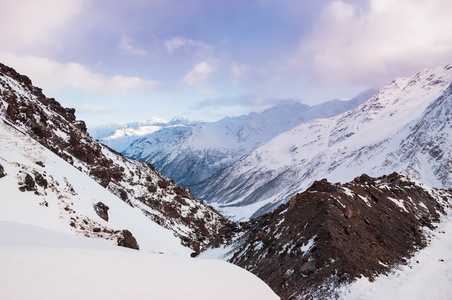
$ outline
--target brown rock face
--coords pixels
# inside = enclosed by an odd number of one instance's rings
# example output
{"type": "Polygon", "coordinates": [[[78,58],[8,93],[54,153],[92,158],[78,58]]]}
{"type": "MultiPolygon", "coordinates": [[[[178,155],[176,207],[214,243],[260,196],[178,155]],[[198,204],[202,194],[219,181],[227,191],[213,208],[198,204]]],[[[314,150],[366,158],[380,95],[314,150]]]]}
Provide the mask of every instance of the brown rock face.
{"type": "Polygon", "coordinates": [[[363,276],[373,280],[374,276],[387,272],[393,267],[401,263],[415,251],[426,246],[425,238],[420,231],[423,227],[434,228],[434,222],[438,222],[444,206],[448,204],[452,198],[451,192],[437,191],[435,197],[424,189],[397,173],[379,178],[374,178],[364,175],[350,183],[342,185],[329,183],[325,180],[317,181],[306,191],[293,197],[289,203],[282,205],[276,210],[251,221],[251,228],[230,261],[252,272],[262,279],[283,299],[312,297],[317,298],[334,297],[334,288],[342,284],[363,276]]]}

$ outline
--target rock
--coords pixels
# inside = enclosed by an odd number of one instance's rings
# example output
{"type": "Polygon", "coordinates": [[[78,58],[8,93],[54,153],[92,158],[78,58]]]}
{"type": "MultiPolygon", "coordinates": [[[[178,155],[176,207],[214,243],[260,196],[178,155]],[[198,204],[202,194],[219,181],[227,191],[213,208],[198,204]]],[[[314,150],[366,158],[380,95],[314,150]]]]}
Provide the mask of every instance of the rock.
{"type": "Polygon", "coordinates": [[[109,218],[108,213],[109,207],[102,203],[103,202],[99,202],[95,204],[94,203],[94,207],[93,205],[95,211],[99,217],[108,222],[109,218]]]}
{"type": "Polygon", "coordinates": [[[4,171],[4,167],[0,164],[0,178],[4,177],[6,174],[4,171]]]}
{"type": "Polygon", "coordinates": [[[348,219],[350,219],[353,215],[352,211],[350,207],[351,206],[347,206],[345,210],[344,216],[348,219]]]}
{"type": "Polygon", "coordinates": [[[262,239],[262,242],[267,245],[270,243],[270,236],[267,234],[265,234],[262,239]]]}
{"type": "Polygon", "coordinates": [[[340,281],[343,282],[347,281],[349,277],[348,276],[347,274],[342,274],[339,278],[340,281]]]}
{"type": "Polygon", "coordinates": [[[27,174],[26,175],[23,184],[19,187],[20,191],[24,192],[27,191],[36,191],[36,185],[34,180],[31,175],[27,174]]]}
{"type": "Polygon", "coordinates": [[[35,180],[35,181],[37,184],[45,189],[47,188],[48,184],[47,180],[39,173],[38,172],[34,172],[35,180]]]}
{"type": "Polygon", "coordinates": [[[45,166],[44,162],[40,161],[37,161],[34,163],[42,167],[46,167],[45,166]]]}
{"type": "Polygon", "coordinates": [[[219,235],[224,237],[225,238],[230,238],[232,235],[232,227],[228,226],[230,224],[228,224],[223,227],[219,229],[219,235]]]}
{"type": "Polygon", "coordinates": [[[192,252],[190,256],[193,258],[195,258],[200,255],[199,254],[198,252],[192,252]]]}
{"type": "Polygon", "coordinates": [[[315,265],[316,264],[316,260],[314,259],[307,262],[302,265],[299,271],[304,275],[309,275],[315,272],[317,269],[315,265]]]}
{"type": "Polygon", "coordinates": [[[125,229],[123,230],[122,230],[119,236],[117,242],[118,242],[118,246],[126,247],[129,248],[139,250],[139,246],[136,240],[130,231],[126,229],[125,229]]]}
{"type": "Polygon", "coordinates": [[[93,230],[93,232],[97,233],[101,231],[101,228],[97,227],[94,227],[93,230]]]}

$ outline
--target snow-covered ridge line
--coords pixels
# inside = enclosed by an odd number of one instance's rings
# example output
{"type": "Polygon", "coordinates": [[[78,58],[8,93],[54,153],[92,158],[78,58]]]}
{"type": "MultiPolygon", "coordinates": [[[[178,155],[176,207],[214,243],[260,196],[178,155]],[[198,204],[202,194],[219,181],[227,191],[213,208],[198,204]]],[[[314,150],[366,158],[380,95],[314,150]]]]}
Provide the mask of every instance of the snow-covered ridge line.
{"type": "Polygon", "coordinates": [[[335,100],[311,107],[300,103],[288,104],[271,108],[259,113],[251,113],[247,115],[233,118],[229,117],[213,123],[204,123],[191,127],[184,132],[176,132],[163,129],[140,139],[136,140],[123,152],[126,156],[151,162],[164,174],[174,179],[176,183],[190,187],[195,184],[210,177],[215,173],[230,165],[249,153],[254,149],[266,143],[274,137],[312,119],[330,117],[351,109],[373,95],[376,90],[369,90],[348,101],[335,100]]]}
{"type": "Polygon", "coordinates": [[[314,120],[279,135],[266,144],[256,149],[242,159],[203,182],[191,188],[196,195],[213,205],[224,214],[239,220],[259,215],[272,210],[280,204],[289,200],[291,196],[305,189],[316,179],[325,178],[334,182],[352,179],[355,174],[364,172],[370,175],[375,176],[396,171],[425,182],[431,186],[448,188],[452,187],[452,170],[447,161],[452,159],[451,146],[452,135],[448,115],[452,101],[451,93],[452,65],[430,70],[426,69],[409,78],[398,79],[382,89],[362,104],[340,115],[331,118],[314,120]],[[259,207],[260,202],[260,208],[251,213],[240,214],[241,210],[247,213],[247,207],[259,207]]]}

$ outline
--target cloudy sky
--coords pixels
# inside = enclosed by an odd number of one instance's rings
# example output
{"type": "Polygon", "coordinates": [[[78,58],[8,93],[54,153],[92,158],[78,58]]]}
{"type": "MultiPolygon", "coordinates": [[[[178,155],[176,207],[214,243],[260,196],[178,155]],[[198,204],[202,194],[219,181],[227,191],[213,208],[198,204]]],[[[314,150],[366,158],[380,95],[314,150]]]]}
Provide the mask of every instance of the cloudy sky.
{"type": "Polygon", "coordinates": [[[85,120],[90,127],[110,123],[139,121],[156,117],[168,120],[177,115],[194,120],[214,121],[226,116],[235,116],[263,109],[276,104],[297,101],[311,105],[336,98],[349,98],[370,87],[380,87],[396,77],[409,76],[421,69],[452,63],[452,0],[358,0],[354,1],[304,0],[233,0],[223,1],[199,0],[0,0],[0,61],[29,76],[35,85],[41,86],[48,97],[53,97],[66,106],[76,108],[78,118],[85,120]]]}

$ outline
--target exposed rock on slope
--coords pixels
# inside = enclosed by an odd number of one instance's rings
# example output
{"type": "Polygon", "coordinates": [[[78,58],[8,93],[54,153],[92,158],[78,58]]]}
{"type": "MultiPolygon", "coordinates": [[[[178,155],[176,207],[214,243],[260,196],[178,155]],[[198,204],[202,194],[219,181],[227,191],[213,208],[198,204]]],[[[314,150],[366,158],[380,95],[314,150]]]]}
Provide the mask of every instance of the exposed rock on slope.
{"type": "Polygon", "coordinates": [[[88,174],[104,187],[130,205],[140,210],[154,221],[166,228],[173,230],[176,235],[181,238],[182,243],[196,251],[201,249],[212,240],[216,238],[218,230],[229,222],[213,209],[191,195],[190,190],[177,186],[173,181],[155,170],[152,164],[128,159],[91,138],[87,132],[85,122],[76,120],[74,109],[62,107],[55,99],[45,97],[40,89],[33,86],[29,78],[19,74],[11,68],[0,64],[0,117],[2,121],[36,140],[41,144],[83,172],[88,174]]]}
{"type": "Polygon", "coordinates": [[[302,297],[327,298],[334,297],[334,288],[363,275],[371,280],[378,274],[386,273],[399,264],[405,264],[407,258],[417,250],[426,246],[427,242],[426,237],[423,233],[426,229],[433,229],[438,221],[446,206],[450,206],[452,199],[452,192],[426,188],[394,172],[393,175],[371,178],[365,174],[346,184],[334,184],[325,180],[317,181],[307,190],[295,196],[287,203],[282,205],[273,212],[252,220],[245,225],[250,228],[236,244],[233,255],[230,261],[252,272],[262,279],[283,299],[302,297]]]}

